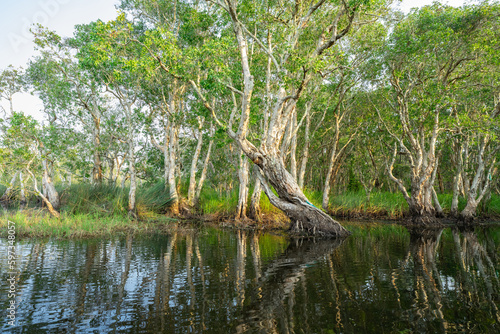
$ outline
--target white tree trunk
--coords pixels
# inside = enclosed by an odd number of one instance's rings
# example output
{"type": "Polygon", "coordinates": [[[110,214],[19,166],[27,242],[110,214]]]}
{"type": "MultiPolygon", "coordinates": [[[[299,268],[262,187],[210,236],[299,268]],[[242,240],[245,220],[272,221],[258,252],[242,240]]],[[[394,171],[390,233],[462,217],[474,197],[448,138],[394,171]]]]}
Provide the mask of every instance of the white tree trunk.
{"type": "Polygon", "coordinates": [[[243,151],[240,151],[238,176],[239,182],[239,196],[237,208],[236,213],[236,220],[247,218],[246,212],[247,208],[248,194],[249,188],[248,190],[249,177],[248,179],[249,169],[249,162],[247,157],[245,156],[243,151]]]}
{"type": "Polygon", "coordinates": [[[329,163],[326,176],[323,190],[322,205],[323,210],[328,211],[329,197],[331,186],[331,182],[333,169],[335,164],[338,157],[337,154],[338,132],[336,132],[334,141],[329,160],[328,159],[329,163]]]}
{"type": "Polygon", "coordinates": [[[198,184],[197,188],[194,203],[198,205],[203,185],[206,178],[207,171],[210,158],[211,151],[214,139],[211,139],[208,147],[207,154],[205,158],[202,171],[198,184]]]}
{"type": "Polygon", "coordinates": [[[179,127],[172,124],[170,128],[169,150],[168,148],[169,156],[168,183],[169,187],[170,195],[172,199],[171,212],[175,215],[179,215],[179,196],[177,191],[177,187],[175,175],[176,169],[176,152],[179,127]]]}
{"type": "Polygon", "coordinates": [[[59,196],[52,181],[49,173],[46,159],[42,159],[43,174],[42,183],[44,191],[44,195],[52,205],[53,209],[58,209],[60,205],[59,196]]]}
{"type": "Polygon", "coordinates": [[[477,207],[489,189],[493,175],[496,174],[497,169],[495,167],[496,160],[494,157],[495,149],[486,156],[485,154],[488,147],[490,138],[487,135],[482,138],[477,156],[477,165],[473,180],[470,182],[470,186],[467,193],[467,203],[465,208],[460,214],[459,220],[467,223],[473,221],[476,213],[477,207]],[[490,161],[490,166],[488,171],[486,174],[486,161],[490,161]]]}
{"type": "MultiPolygon", "coordinates": [[[[300,75],[299,83],[292,88],[283,80],[282,75],[286,75],[286,71],[281,71],[281,66],[274,56],[269,33],[268,40],[268,47],[264,46],[259,38],[252,38],[262,49],[266,49],[269,58],[277,71],[276,75],[267,76],[267,88],[274,86],[279,90],[273,97],[274,104],[267,132],[258,148],[248,141],[247,136],[250,118],[251,104],[254,85],[254,78],[251,72],[247,35],[253,35],[238,18],[237,4],[227,0],[224,5],[231,20],[241,59],[243,88],[239,93],[241,97],[241,106],[240,121],[237,132],[233,132],[231,120],[228,127],[219,121],[213,106],[205,98],[198,84],[191,80],[190,83],[211,113],[214,119],[240,147],[246,156],[259,167],[263,175],[259,174],[262,185],[272,204],[284,211],[291,220],[291,227],[294,232],[335,236],[345,236],[349,234],[340,224],[310,203],[299,187],[296,180],[286,169],[279,147],[288,121],[297,101],[312,78],[313,71],[306,65],[300,75]],[[278,197],[273,192],[268,183],[277,191],[278,197]],[[289,95],[285,94],[288,87],[289,95]],[[273,85],[269,85],[271,78],[273,85]]],[[[319,36],[314,50],[310,50],[309,60],[311,63],[323,57],[324,52],[335,44],[351,29],[357,7],[352,8],[344,1],[337,9],[336,17],[328,30],[319,36]],[[339,29],[339,22],[347,23],[343,29],[339,29]]],[[[324,2],[312,6],[308,13],[303,19],[291,24],[297,24],[292,29],[293,33],[289,35],[290,47],[284,54],[280,54],[280,59],[286,63],[295,49],[299,37],[309,18],[324,2]]],[[[271,101],[267,101],[266,107],[270,107],[271,101]]]]}
{"type": "Polygon", "coordinates": [[[8,201],[10,198],[13,192],[15,187],[15,183],[16,179],[20,173],[20,171],[17,171],[14,175],[9,183],[7,188],[6,190],[0,199],[0,201],[8,201]]]}
{"type": "MultiPolygon", "coordinates": [[[[42,194],[38,188],[36,179],[32,172],[29,170],[29,166],[28,164],[27,170],[33,180],[35,193],[42,199],[47,206],[47,207],[49,211],[54,217],[59,218],[60,216],[59,212],[55,209],[53,207],[50,201],[42,194]]],[[[22,177],[21,175],[21,179],[22,181],[22,177]]],[[[23,188],[24,190],[24,185],[23,188]]]]}
{"type": "Polygon", "coordinates": [[[452,201],[450,209],[451,216],[458,217],[459,189],[460,191],[461,176],[463,172],[463,163],[462,150],[463,146],[456,143],[456,147],[458,148],[455,152],[455,154],[457,161],[456,171],[453,180],[453,190],[452,201]]]}
{"type": "Polygon", "coordinates": [[[202,146],[203,142],[203,136],[202,129],[204,121],[200,116],[198,119],[199,124],[198,129],[198,140],[196,148],[193,157],[191,165],[190,176],[188,191],[188,205],[192,206],[194,200],[196,188],[196,178],[197,166],[202,146]]]}
{"type": "Polygon", "coordinates": [[[19,173],[20,189],[20,200],[21,206],[23,206],[27,203],[25,191],[24,181],[23,177],[23,173],[21,172],[19,173]]]}
{"type": "MultiPolygon", "coordinates": [[[[254,220],[259,221],[261,220],[261,213],[260,202],[262,191],[262,186],[260,180],[258,176],[256,176],[255,185],[251,198],[251,200],[249,210],[249,217],[254,220]]],[[[257,174],[261,172],[257,170],[257,174]]]]}
{"type": "Polygon", "coordinates": [[[135,153],[134,136],[134,132],[132,124],[132,105],[128,104],[125,109],[126,114],[127,118],[127,133],[128,155],[129,170],[130,180],[130,187],[128,199],[128,210],[132,215],[136,215],[136,190],[137,186],[135,164],[135,153]]]}
{"type": "Polygon", "coordinates": [[[297,163],[296,159],[297,141],[297,130],[296,132],[297,124],[297,112],[296,110],[293,114],[293,119],[291,129],[293,133],[292,135],[291,144],[290,168],[292,177],[297,180],[297,163]]]}
{"type": "Polygon", "coordinates": [[[308,102],[308,104],[306,104],[306,123],[304,141],[304,147],[302,157],[298,179],[299,188],[304,189],[304,181],[306,169],[307,164],[309,155],[310,137],[310,125],[311,121],[310,110],[311,106],[308,102]]]}

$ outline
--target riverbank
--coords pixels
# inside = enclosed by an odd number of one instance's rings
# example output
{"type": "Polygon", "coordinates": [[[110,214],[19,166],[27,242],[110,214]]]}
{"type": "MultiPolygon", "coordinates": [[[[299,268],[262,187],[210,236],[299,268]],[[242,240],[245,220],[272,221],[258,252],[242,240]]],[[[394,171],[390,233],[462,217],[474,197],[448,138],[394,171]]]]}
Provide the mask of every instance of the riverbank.
{"type": "Polygon", "coordinates": [[[62,213],[60,218],[56,219],[43,209],[28,209],[23,211],[13,212],[8,212],[0,215],[0,236],[6,237],[7,233],[7,225],[9,221],[14,223],[17,237],[45,237],[68,238],[82,238],[140,233],[142,234],[167,232],[177,228],[180,220],[160,215],[146,219],[140,220],[130,217],[117,215],[111,216],[104,216],[85,214],[78,214],[62,213]]]}
{"type": "MultiPolygon", "coordinates": [[[[149,187],[138,198],[137,218],[128,215],[126,208],[126,190],[106,187],[95,188],[83,187],[75,187],[63,197],[63,205],[61,209],[61,217],[57,219],[53,217],[44,209],[31,207],[20,211],[13,209],[5,211],[0,215],[0,236],[7,236],[8,220],[16,224],[16,234],[20,237],[38,237],[79,238],[136,233],[161,233],[180,228],[188,228],[198,224],[229,228],[237,228],[261,230],[278,230],[283,231],[288,228],[288,221],[285,215],[270,204],[266,196],[261,197],[261,216],[259,221],[248,219],[234,220],[238,197],[236,192],[223,196],[213,191],[207,191],[203,193],[198,207],[187,209],[182,217],[172,217],[168,215],[169,200],[162,185],[149,187]]],[[[337,220],[356,220],[371,221],[375,220],[392,221],[400,221],[407,217],[407,205],[401,195],[389,193],[373,193],[369,202],[364,193],[348,193],[333,197],[330,203],[329,212],[337,220]]],[[[494,195],[482,209],[477,217],[479,222],[488,220],[500,221],[500,196],[494,195]]],[[[315,207],[321,207],[321,192],[305,192],[315,207]]],[[[439,196],[446,214],[451,205],[451,194],[439,196]]],[[[453,219],[446,219],[442,221],[448,224],[453,223],[453,219]]],[[[465,201],[460,201],[459,208],[465,207],[465,201]]]]}

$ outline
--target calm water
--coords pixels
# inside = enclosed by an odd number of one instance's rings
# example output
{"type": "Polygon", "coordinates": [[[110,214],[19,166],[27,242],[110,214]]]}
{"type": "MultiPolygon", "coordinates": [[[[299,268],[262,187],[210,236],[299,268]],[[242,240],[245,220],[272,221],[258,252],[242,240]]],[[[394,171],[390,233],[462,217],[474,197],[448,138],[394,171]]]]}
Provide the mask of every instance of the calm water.
{"type": "Polygon", "coordinates": [[[16,247],[18,268],[17,287],[18,298],[17,327],[7,325],[6,310],[9,304],[8,293],[6,239],[0,239],[0,329],[5,333],[244,333],[500,333],[500,227],[462,231],[447,229],[415,234],[400,226],[376,224],[348,224],[354,234],[343,242],[327,240],[292,240],[275,235],[245,232],[233,232],[205,229],[159,236],[64,241],[50,240],[19,240],[16,247]]]}

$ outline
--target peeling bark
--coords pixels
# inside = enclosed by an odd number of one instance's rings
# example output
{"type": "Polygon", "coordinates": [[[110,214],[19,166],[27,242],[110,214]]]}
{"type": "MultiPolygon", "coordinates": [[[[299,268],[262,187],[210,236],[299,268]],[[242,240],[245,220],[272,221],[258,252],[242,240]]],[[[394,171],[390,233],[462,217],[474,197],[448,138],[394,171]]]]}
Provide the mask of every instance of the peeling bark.
{"type": "Polygon", "coordinates": [[[46,159],[43,159],[42,162],[43,172],[42,185],[45,193],[44,195],[52,205],[54,209],[58,209],[60,205],[59,196],[58,192],[57,192],[49,174],[46,159]]]}
{"type": "Polygon", "coordinates": [[[202,130],[204,119],[198,116],[198,124],[199,122],[198,131],[198,138],[197,145],[194,152],[191,165],[190,174],[190,178],[188,190],[188,205],[193,205],[194,201],[196,186],[196,178],[197,166],[202,146],[203,142],[203,135],[202,130]]]}
{"type": "Polygon", "coordinates": [[[168,148],[169,154],[169,159],[168,182],[170,194],[172,199],[171,212],[175,215],[179,215],[179,196],[177,191],[177,187],[175,175],[176,159],[176,150],[178,138],[178,132],[179,130],[177,126],[172,125],[170,129],[169,150],[168,148]]]}
{"type": "Polygon", "coordinates": [[[38,188],[37,182],[35,177],[32,172],[28,169],[29,165],[28,164],[27,170],[31,177],[33,181],[35,193],[39,196],[46,205],[49,211],[54,217],[59,218],[60,218],[60,216],[59,212],[55,209],[54,208],[49,200],[42,194],[38,188]]]}
{"type": "Polygon", "coordinates": [[[206,156],[204,162],[202,171],[198,184],[195,196],[194,203],[198,205],[199,201],[201,195],[201,191],[205,181],[209,162],[210,160],[211,151],[213,144],[214,140],[212,138],[209,143],[209,144],[206,156]]]}
{"type": "Polygon", "coordinates": [[[309,156],[310,136],[310,132],[311,114],[310,116],[311,103],[306,103],[306,111],[305,109],[306,117],[306,122],[304,140],[304,147],[302,155],[302,161],[301,159],[300,169],[298,177],[298,183],[300,188],[303,189],[304,187],[304,181],[306,169],[307,164],[309,156]]]}
{"type": "Polygon", "coordinates": [[[130,182],[130,187],[128,199],[128,209],[129,213],[135,215],[136,207],[136,190],[137,186],[135,166],[135,148],[133,135],[132,116],[132,105],[130,104],[126,106],[125,110],[127,118],[127,133],[128,155],[129,168],[130,182]]]}
{"type": "MultiPolygon", "coordinates": [[[[291,220],[291,228],[294,232],[334,236],[345,236],[349,234],[338,222],[310,203],[299,187],[296,180],[287,170],[279,148],[286,128],[298,100],[313,77],[314,72],[309,65],[303,66],[302,71],[297,73],[298,83],[290,85],[283,79],[284,72],[274,56],[269,33],[268,36],[268,46],[263,45],[259,38],[255,37],[239,19],[235,2],[225,2],[224,7],[230,18],[238,46],[242,68],[243,90],[230,89],[234,94],[236,90],[241,97],[239,124],[237,132],[232,129],[233,112],[230,118],[229,124],[225,124],[218,118],[213,104],[209,103],[197,83],[192,80],[189,81],[218,126],[225,129],[226,133],[236,142],[247,157],[258,166],[262,174],[258,174],[263,187],[272,204],[282,210],[291,220]],[[268,67],[266,83],[268,98],[264,109],[270,112],[269,124],[265,116],[266,130],[258,149],[247,139],[254,82],[254,78],[251,72],[247,35],[251,37],[268,56],[268,67]],[[277,72],[271,76],[270,72],[271,63],[275,68],[277,72]],[[278,91],[273,94],[269,94],[270,90],[274,86],[278,91]],[[277,196],[272,192],[268,182],[278,194],[277,196]]],[[[315,48],[310,50],[309,59],[311,64],[323,57],[324,52],[335,44],[349,32],[359,7],[355,5],[351,7],[344,1],[337,9],[333,22],[318,38],[315,48]],[[340,21],[344,27],[339,30],[340,21]]],[[[325,2],[321,2],[305,10],[303,18],[295,22],[297,31],[289,35],[290,49],[280,56],[281,62],[287,62],[290,56],[294,51],[302,31],[310,18],[325,2]]],[[[168,67],[159,60],[162,68],[168,72],[168,67]]]]}
{"type": "Polygon", "coordinates": [[[92,173],[92,177],[93,184],[101,184],[103,176],[101,159],[100,152],[100,148],[101,144],[100,139],[100,123],[101,115],[96,106],[91,113],[93,120],[93,139],[94,149],[93,154],[94,164],[92,173]]]}
{"type": "MultiPolygon", "coordinates": [[[[259,178],[256,176],[254,189],[251,198],[249,210],[249,217],[252,219],[256,221],[261,221],[261,211],[260,202],[262,191],[262,186],[259,178]]],[[[259,173],[258,169],[256,173],[259,173]]]]}
{"type": "Polygon", "coordinates": [[[277,156],[272,157],[268,155],[259,165],[264,174],[278,194],[277,197],[268,185],[265,179],[261,175],[260,180],[266,194],[272,204],[284,212],[290,218],[291,222],[290,230],[294,233],[301,234],[320,235],[340,237],[344,237],[351,234],[331,217],[319,209],[312,205],[300,189],[295,181],[284,167],[277,156]]]}
{"type": "Polygon", "coordinates": [[[240,152],[239,163],[238,177],[239,181],[239,195],[235,218],[238,220],[247,218],[246,212],[247,210],[248,193],[249,191],[248,186],[249,180],[248,176],[249,172],[249,163],[248,159],[243,152],[240,152]]]}

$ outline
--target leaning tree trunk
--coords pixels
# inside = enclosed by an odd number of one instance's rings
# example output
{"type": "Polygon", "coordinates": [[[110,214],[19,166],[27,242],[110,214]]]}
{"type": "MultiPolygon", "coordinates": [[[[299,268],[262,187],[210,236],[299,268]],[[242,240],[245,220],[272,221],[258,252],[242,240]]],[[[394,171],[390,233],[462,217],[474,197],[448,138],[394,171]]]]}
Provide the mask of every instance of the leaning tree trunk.
{"type": "Polygon", "coordinates": [[[42,185],[45,193],[44,195],[52,205],[53,209],[58,209],[60,205],[59,196],[52,181],[48,171],[47,161],[44,159],[43,161],[42,159],[43,172],[42,185]]]}
{"type": "Polygon", "coordinates": [[[246,153],[260,169],[265,178],[259,173],[261,183],[267,196],[272,204],[281,210],[290,218],[291,222],[290,230],[295,233],[317,235],[324,235],[342,237],[351,234],[347,230],[331,217],[318,208],[311,204],[298,185],[296,181],[286,169],[282,160],[278,152],[262,152],[251,150],[246,153]],[[277,197],[268,185],[266,178],[278,195],[277,197]]]}
{"type": "MultiPolygon", "coordinates": [[[[32,172],[29,169],[29,164],[27,170],[31,177],[33,181],[35,193],[39,196],[46,205],[49,211],[54,217],[59,218],[60,218],[60,215],[58,211],[54,208],[49,200],[42,194],[38,188],[37,182],[35,177],[32,172]]],[[[22,174],[20,178],[22,181],[22,174]]]]}
{"type": "MultiPolygon", "coordinates": [[[[241,106],[238,129],[235,133],[232,128],[235,113],[233,111],[228,124],[224,125],[218,118],[213,105],[207,101],[198,84],[194,80],[189,81],[218,125],[225,130],[230,137],[235,140],[248,158],[259,167],[263,175],[259,174],[262,185],[272,204],[282,210],[290,218],[293,231],[304,233],[335,236],[345,236],[349,234],[338,222],[310,203],[299,187],[296,180],[286,169],[279,147],[291,114],[304,90],[313,77],[313,70],[307,64],[302,68],[299,83],[293,88],[282,80],[281,73],[270,76],[271,57],[274,65],[280,73],[280,66],[273,53],[274,48],[271,42],[271,33],[267,39],[267,47],[257,38],[259,46],[265,48],[269,56],[266,87],[268,94],[267,108],[271,106],[271,100],[275,101],[272,113],[262,141],[259,149],[247,139],[250,121],[254,81],[251,68],[251,59],[247,37],[251,33],[240,20],[238,16],[237,3],[230,1],[225,1],[225,7],[230,17],[237,42],[242,70],[243,85],[238,92],[241,97],[241,103],[235,104],[241,106]],[[276,94],[269,94],[272,86],[279,90],[276,94]],[[274,188],[278,195],[276,196],[271,189],[268,183],[274,188]]],[[[326,38],[326,29],[322,35],[309,54],[309,64],[324,57],[324,52],[337,43],[351,28],[356,9],[349,7],[345,1],[343,5],[338,7],[337,17],[328,29],[330,37],[326,38]],[[339,29],[339,22],[348,22],[344,29],[339,29]]],[[[295,26],[296,31],[289,35],[292,47],[279,56],[285,64],[294,51],[297,43],[292,41],[301,36],[300,32],[305,26],[304,21],[300,20],[300,25],[295,26]]],[[[321,2],[312,7],[308,15],[312,15],[315,10],[322,6],[321,2]]],[[[157,57],[160,62],[160,66],[168,72],[168,67],[161,63],[161,58],[157,57]]]]}
{"type": "Polygon", "coordinates": [[[13,193],[16,179],[20,173],[18,170],[12,178],[8,186],[8,187],[0,199],[0,202],[7,201],[9,200],[13,193]]]}
{"type": "Polygon", "coordinates": [[[465,223],[471,223],[475,218],[477,208],[488,191],[490,187],[492,176],[497,171],[494,169],[495,161],[494,159],[492,163],[487,174],[486,175],[486,179],[483,186],[481,190],[479,190],[479,185],[483,182],[484,172],[484,163],[481,158],[479,166],[474,179],[467,195],[467,203],[464,209],[460,213],[459,217],[459,221],[465,223]]]}

